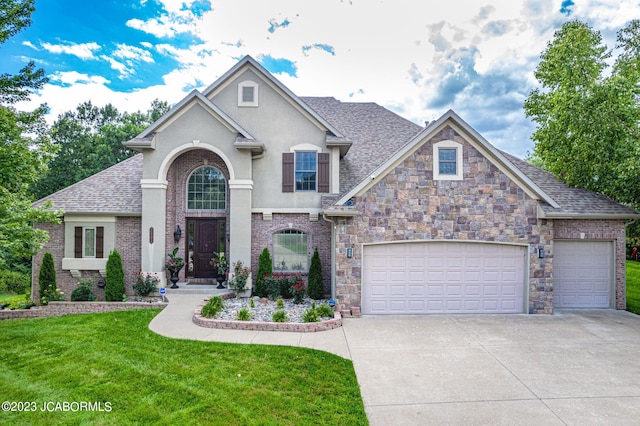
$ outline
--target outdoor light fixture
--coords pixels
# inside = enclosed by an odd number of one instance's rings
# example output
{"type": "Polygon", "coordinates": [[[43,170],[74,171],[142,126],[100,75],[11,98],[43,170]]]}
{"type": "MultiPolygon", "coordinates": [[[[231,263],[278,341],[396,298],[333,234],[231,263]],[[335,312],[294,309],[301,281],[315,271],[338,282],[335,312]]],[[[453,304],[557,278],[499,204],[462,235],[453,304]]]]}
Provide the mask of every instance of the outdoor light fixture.
{"type": "Polygon", "coordinates": [[[544,248],[539,248],[538,251],[538,256],[540,259],[545,258],[544,248]]]}
{"type": "Polygon", "coordinates": [[[175,243],[179,243],[182,233],[181,229],[179,225],[177,225],[174,234],[173,233],[175,243]]]}
{"type": "Polygon", "coordinates": [[[348,247],[346,250],[346,254],[347,258],[352,258],[353,256],[353,249],[352,247],[348,247]]]}

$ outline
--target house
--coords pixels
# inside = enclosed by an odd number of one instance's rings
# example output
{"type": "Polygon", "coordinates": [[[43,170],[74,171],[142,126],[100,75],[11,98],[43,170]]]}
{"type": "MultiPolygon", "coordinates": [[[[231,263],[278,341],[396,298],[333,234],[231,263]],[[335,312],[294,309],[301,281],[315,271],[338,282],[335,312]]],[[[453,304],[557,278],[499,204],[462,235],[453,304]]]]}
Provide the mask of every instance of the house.
{"type": "MultiPolygon", "coordinates": [[[[232,262],[240,260],[257,270],[259,253],[266,247],[272,253],[274,270],[306,273],[313,250],[317,247],[322,261],[325,292],[335,298],[340,309],[359,307],[366,314],[479,313],[553,313],[555,308],[625,308],[625,220],[640,218],[640,213],[594,193],[567,186],[548,173],[495,148],[452,110],[423,128],[374,103],[345,103],[332,98],[298,97],[249,56],[244,58],[204,91],[194,90],[159,120],[125,145],[140,154],[35,203],[50,201],[65,212],[63,224],[38,224],[52,236],[44,250],[53,253],[60,288],[69,295],[79,277],[104,277],[107,253],[117,248],[123,258],[128,293],[136,271],[157,272],[166,284],[165,260],[175,246],[188,261],[179,279],[196,283],[216,276],[209,261],[214,252],[225,252],[232,262]]],[[[41,253],[34,258],[34,286],[42,257],[41,253]]]]}

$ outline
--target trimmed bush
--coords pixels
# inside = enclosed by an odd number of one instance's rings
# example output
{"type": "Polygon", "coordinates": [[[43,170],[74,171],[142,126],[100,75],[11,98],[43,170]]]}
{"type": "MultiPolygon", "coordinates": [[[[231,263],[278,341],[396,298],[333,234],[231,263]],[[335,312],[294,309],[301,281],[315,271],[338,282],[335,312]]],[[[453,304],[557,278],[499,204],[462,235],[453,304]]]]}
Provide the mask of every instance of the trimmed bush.
{"type": "Polygon", "coordinates": [[[106,267],[105,300],[108,301],[122,301],[125,295],[124,276],[123,267],[121,257],[118,251],[114,249],[110,253],[106,267]]]}
{"type": "Polygon", "coordinates": [[[323,284],[322,275],[322,267],[317,248],[315,248],[311,261],[308,278],[307,294],[313,299],[322,299],[324,296],[323,284]]]}
{"type": "Polygon", "coordinates": [[[266,286],[264,280],[265,275],[271,274],[273,266],[271,256],[268,249],[265,247],[259,257],[259,261],[258,270],[256,277],[256,283],[255,294],[261,297],[268,297],[268,291],[266,286]]]}
{"type": "Polygon", "coordinates": [[[24,294],[30,290],[30,283],[31,279],[30,275],[19,272],[12,271],[8,270],[0,270],[0,293],[7,293],[24,294]]]}
{"type": "Polygon", "coordinates": [[[71,295],[71,301],[95,301],[96,298],[92,290],[93,280],[87,279],[85,280],[80,280],[78,283],[78,287],[74,289],[71,295]]]}

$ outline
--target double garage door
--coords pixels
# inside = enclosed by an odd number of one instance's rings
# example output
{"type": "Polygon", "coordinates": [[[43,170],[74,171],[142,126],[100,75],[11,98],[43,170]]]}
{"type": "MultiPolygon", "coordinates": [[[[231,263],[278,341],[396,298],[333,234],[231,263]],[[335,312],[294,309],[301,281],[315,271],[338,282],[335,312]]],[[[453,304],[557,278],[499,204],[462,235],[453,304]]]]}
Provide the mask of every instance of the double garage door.
{"type": "Polygon", "coordinates": [[[363,264],[362,311],[366,314],[418,314],[441,313],[524,313],[525,267],[526,247],[483,243],[419,242],[364,246],[363,264]]]}

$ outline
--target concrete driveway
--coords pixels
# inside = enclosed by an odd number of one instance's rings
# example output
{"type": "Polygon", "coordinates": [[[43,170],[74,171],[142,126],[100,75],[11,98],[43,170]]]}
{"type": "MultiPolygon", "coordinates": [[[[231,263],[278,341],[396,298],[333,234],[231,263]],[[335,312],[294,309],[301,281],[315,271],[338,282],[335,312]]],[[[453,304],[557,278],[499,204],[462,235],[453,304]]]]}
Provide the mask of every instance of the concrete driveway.
{"type": "Polygon", "coordinates": [[[369,420],[372,425],[448,424],[527,425],[601,424],[605,425],[640,424],[640,317],[623,311],[605,310],[558,311],[554,316],[532,315],[495,315],[371,317],[344,320],[343,329],[350,356],[353,361],[369,420]]]}

